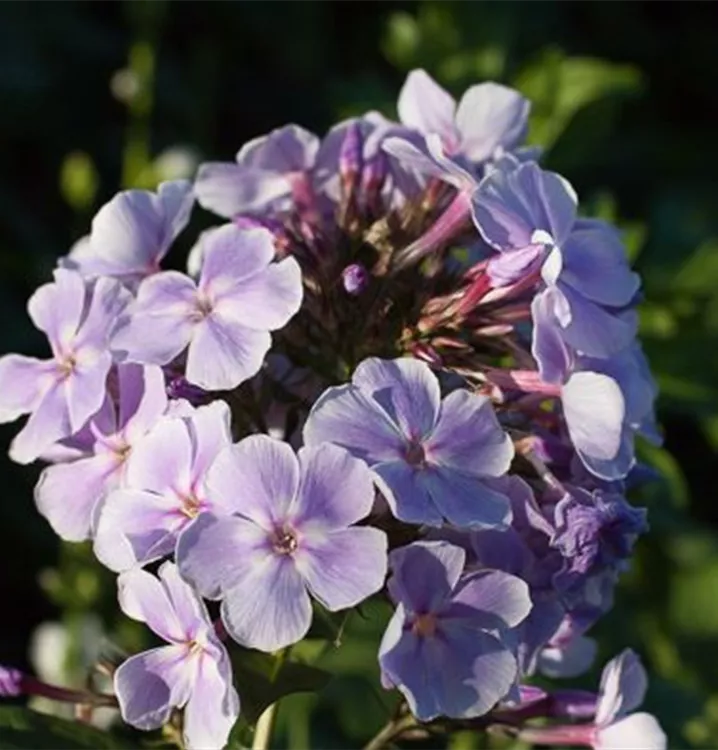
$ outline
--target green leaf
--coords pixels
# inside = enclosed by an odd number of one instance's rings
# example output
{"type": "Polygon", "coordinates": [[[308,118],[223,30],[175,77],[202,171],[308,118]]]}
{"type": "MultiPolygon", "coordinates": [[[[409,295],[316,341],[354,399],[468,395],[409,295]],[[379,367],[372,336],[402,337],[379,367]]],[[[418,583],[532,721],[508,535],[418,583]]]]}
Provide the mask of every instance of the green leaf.
{"type": "Polygon", "coordinates": [[[642,82],[640,71],[629,65],[620,65],[602,60],[585,57],[567,57],[561,50],[553,48],[544,52],[521,72],[513,84],[533,102],[531,125],[531,142],[550,148],[566,128],[575,114],[588,105],[610,96],[632,94],[639,92],[642,82]]]}
{"type": "Polygon", "coordinates": [[[266,708],[284,696],[294,693],[319,691],[329,682],[331,675],[323,670],[295,661],[283,659],[281,654],[271,655],[245,649],[235,648],[231,654],[236,685],[242,704],[242,714],[249,723],[255,723],[266,708]]]}
{"type": "Polygon", "coordinates": [[[718,241],[714,239],[699,246],[682,267],[675,278],[675,289],[689,292],[694,294],[710,296],[715,295],[718,287],[718,241]]]}
{"type": "Polygon", "coordinates": [[[75,750],[79,748],[90,748],[94,750],[111,750],[117,748],[131,748],[136,746],[121,738],[82,723],[68,721],[57,717],[41,714],[19,706],[0,706],[0,750],[75,750]]]}

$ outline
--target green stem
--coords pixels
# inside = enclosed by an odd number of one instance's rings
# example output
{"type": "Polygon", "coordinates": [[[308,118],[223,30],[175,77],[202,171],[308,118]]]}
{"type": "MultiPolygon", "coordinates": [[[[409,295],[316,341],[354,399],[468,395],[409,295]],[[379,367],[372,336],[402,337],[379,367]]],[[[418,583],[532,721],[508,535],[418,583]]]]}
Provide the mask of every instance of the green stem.
{"type": "Polygon", "coordinates": [[[411,714],[392,720],[381,730],[375,736],[362,750],[382,750],[390,744],[392,740],[396,739],[405,731],[416,726],[416,721],[411,714]]]}
{"type": "Polygon", "coordinates": [[[258,720],[255,729],[252,744],[252,750],[268,750],[270,746],[270,742],[276,718],[278,703],[274,702],[261,715],[258,720]]]}

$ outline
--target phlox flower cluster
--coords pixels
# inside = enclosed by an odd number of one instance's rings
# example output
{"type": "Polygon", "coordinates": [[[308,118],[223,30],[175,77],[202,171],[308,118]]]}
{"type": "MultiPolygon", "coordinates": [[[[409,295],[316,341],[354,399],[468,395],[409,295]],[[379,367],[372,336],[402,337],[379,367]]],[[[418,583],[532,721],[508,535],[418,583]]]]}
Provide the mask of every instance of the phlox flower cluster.
{"type": "MultiPolygon", "coordinates": [[[[472,86],[458,103],[423,70],[410,73],[398,99],[398,123],[374,111],[339,123],[322,138],[291,124],[243,145],[234,161],[202,163],[195,180],[164,183],[155,191],[125,190],[100,209],[90,228],[28,302],[29,316],[48,341],[49,359],[10,354],[0,357],[0,421],[28,417],[9,449],[15,462],[44,464],[34,495],[38,509],[62,540],[90,541],[99,562],[118,574],[119,605],[127,616],[146,624],[166,645],[130,657],[114,671],[115,700],[124,721],[141,730],[158,729],[181,710],[184,741],[189,749],[223,747],[242,710],[229,659],[235,645],[272,653],[305,638],[317,610],[342,611],[380,597],[393,611],[377,652],[384,688],[397,691],[418,723],[501,728],[530,742],[664,749],[665,737],[652,716],[632,713],[645,693],[646,677],[636,655],[627,651],[607,666],[599,695],[540,691],[526,682],[534,675],[573,676],[589,669],[596,647],[586,632],[613,604],[613,590],[647,524],[645,511],[628,503],[625,488],[641,480],[633,449],[637,436],[659,441],[653,410],[656,390],[635,332],[641,279],[630,269],[617,229],[580,215],[577,194],[565,178],[540,167],[540,151],[524,146],[531,103],[517,92],[493,82],[472,86]],[[174,249],[198,206],[225,221],[197,236],[182,271],[174,249]]],[[[1,668],[0,694],[43,691],[34,678],[1,668]]]]}

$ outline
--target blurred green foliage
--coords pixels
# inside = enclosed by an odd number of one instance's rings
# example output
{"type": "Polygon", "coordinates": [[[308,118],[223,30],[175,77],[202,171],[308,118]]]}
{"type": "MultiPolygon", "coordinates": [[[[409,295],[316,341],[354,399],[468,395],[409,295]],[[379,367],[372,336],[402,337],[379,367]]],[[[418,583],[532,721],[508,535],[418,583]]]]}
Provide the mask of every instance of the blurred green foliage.
{"type": "MultiPolygon", "coordinates": [[[[31,289],[48,278],[55,259],[86,231],[91,214],[121,186],[153,186],[160,179],[191,173],[197,158],[229,158],[245,140],[292,120],[321,132],[337,119],[373,107],[393,116],[397,91],[408,69],[422,66],[457,95],[477,80],[494,79],[516,86],[533,100],[530,141],[545,148],[543,164],[564,174],[577,187],[585,213],[615,221],[624,231],[629,255],[644,278],[642,338],[661,389],[659,411],[666,438],[665,449],[641,446],[642,457],[663,476],[632,499],[648,507],[653,530],[639,545],[636,562],[620,588],[615,609],[594,629],[602,661],[629,645],[643,654],[652,677],[647,706],[670,732],[669,747],[718,747],[718,504],[715,495],[718,442],[718,151],[715,147],[718,57],[710,4],[487,2],[418,2],[352,3],[202,3],[45,4],[39,14],[31,3],[0,4],[0,262],[2,349],[41,354],[42,342],[23,313],[31,289]]],[[[0,627],[0,662],[24,666],[30,631],[42,620],[62,619],[72,637],[65,657],[68,680],[79,680],[87,654],[78,644],[88,612],[99,612],[109,641],[130,652],[147,644],[142,628],[117,616],[113,578],[95,564],[86,546],[60,547],[30,501],[37,470],[2,464],[4,493],[0,545],[5,554],[0,589],[5,616],[0,627]]],[[[293,689],[323,685],[323,670],[338,675],[317,693],[297,693],[284,698],[278,711],[276,745],[289,748],[360,746],[384,724],[396,700],[379,686],[375,652],[388,612],[378,604],[343,624],[325,623],[279,667],[293,673],[293,689]]],[[[250,722],[274,696],[272,665],[246,662],[245,681],[265,691],[248,714],[250,722]]],[[[28,716],[3,707],[0,716],[0,747],[27,747],[20,738],[28,716]]],[[[58,744],[66,725],[40,722],[34,746],[58,744]]],[[[454,748],[479,748],[484,740],[463,732],[451,741],[454,748]]],[[[594,686],[601,665],[575,684],[594,686]]],[[[15,427],[1,430],[5,446],[15,427]]],[[[77,746],[93,745],[89,733],[77,746]]],[[[236,747],[246,739],[240,726],[236,747]]]]}

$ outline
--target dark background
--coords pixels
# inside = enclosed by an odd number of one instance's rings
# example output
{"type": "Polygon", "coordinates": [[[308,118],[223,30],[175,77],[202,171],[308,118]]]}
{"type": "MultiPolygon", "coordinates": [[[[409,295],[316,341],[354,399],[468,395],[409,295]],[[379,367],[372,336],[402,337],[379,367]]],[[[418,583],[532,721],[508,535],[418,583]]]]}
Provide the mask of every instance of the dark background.
{"type": "MultiPolygon", "coordinates": [[[[393,117],[396,96],[408,69],[423,66],[456,95],[478,80],[495,79],[518,87],[534,101],[531,140],[546,147],[545,165],[563,173],[577,188],[585,211],[615,221],[625,230],[628,249],[645,282],[642,336],[661,390],[660,411],[666,450],[643,449],[643,455],[664,477],[632,499],[649,507],[653,533],[641,542],[634,570],[626,577],[615,610],[595,630],[604,658],[629,645],[641,652],[653,676],[648,704],[671,734],[670,746],[718,747],[718,497],[716,475],[718,443],[718,149],[718,53],[714,4],[679,2],[168,2],[5,2],[0,11],[0,350],[45,356],[43,339],[32,327],[23,308],[34,287],[49,279],[54,262],[86,231],[94,211],[121,187],[153,187],[160,179],[192,173],[197,159],[230,159],[243,142],[291,121],[321,133],[338,119],[375,107],[393,117]]],[[[88,611],[99,611],[109,632],[116,633],[113,579],[95,567],[83,546],[61,546],[34,508],[31,491],[39,469],[18,467],[1,459],[0,662],[29,667],[28,642],[40,621],[62,620],[70,636],[70,650],[59,655],[70,680],[81,671],[79,640],[88,611]]],[[[376,731],[367,684],[375,675],[347,639],[344,673],[328,696],[290,699],[280,714],[281,740],[292,748],[308,743],[355,746],[376,731]],[[310,734],[306,724],[309,708],[315,718],[310,734]]],[[[18,427],[9,424],[0,430],[2,451],[18,427]]],[[[365,634],[369,662],[374,634],[365,634]]]]}

